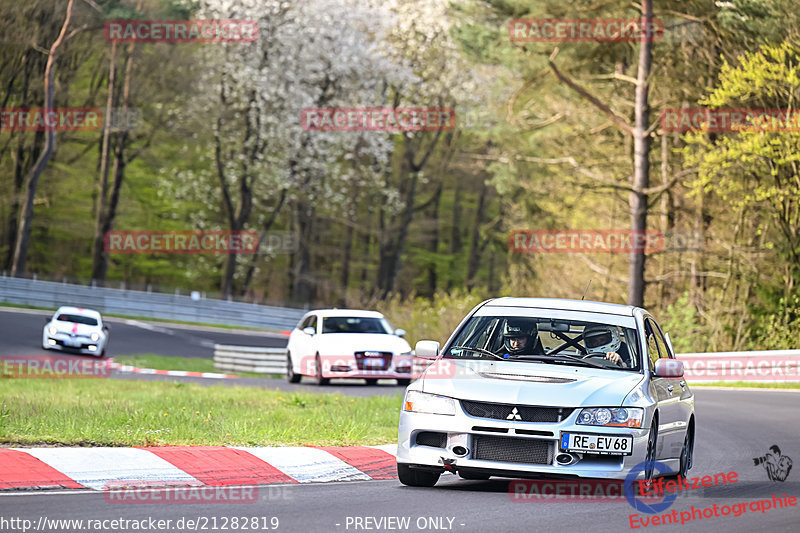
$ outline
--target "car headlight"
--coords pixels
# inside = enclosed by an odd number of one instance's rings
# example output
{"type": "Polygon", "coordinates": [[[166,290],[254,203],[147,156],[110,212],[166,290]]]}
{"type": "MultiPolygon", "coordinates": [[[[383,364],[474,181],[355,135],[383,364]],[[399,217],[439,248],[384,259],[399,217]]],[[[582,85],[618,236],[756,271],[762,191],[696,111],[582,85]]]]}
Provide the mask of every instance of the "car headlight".
{"type": "Polygon", "coordinates": [[[55,327],[51,326],[48,328],[48,332],[50,335],[54,335],[57,334],[58,330],[55,327]]]}
{"type": "Polygon", "coordinates": [[[629,407],[621,408],[602,407],[598,408],[585,408],[580,411],[576,423],[580,425],[587,425],[613,427],[629,427],[638,428],[642,427],[644,412],[644,408],[629,407]]]}
{"type": "Polygon", "coordinates": [[[99,340],[100,336],[99,334],[95,332],[90,335],[90,339],[95,342],[99,340]]]}
{"type": "Polygon", "coordinates": [[[447,415],[455,415],[455,401],[448,397],[414,391],[407,392],[403,406],[403,410],[412,412],[447,415]]]}

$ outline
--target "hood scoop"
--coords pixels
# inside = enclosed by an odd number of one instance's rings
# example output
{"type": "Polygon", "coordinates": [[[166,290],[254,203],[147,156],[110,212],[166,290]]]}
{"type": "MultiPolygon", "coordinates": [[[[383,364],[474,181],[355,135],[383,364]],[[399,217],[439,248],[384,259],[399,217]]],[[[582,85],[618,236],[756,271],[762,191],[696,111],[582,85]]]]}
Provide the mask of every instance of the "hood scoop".
{"type": "Polygon", "coordinates": [[[499,373],[489,372],[480,372],[479,375],[486,378],[500,379],[518,381],[525,381],[541,383],[558,383],[556,384],[571,383],[577,381],[577,379],[566,378],[547,376],[542,376],[518,374],[499,373]]]}

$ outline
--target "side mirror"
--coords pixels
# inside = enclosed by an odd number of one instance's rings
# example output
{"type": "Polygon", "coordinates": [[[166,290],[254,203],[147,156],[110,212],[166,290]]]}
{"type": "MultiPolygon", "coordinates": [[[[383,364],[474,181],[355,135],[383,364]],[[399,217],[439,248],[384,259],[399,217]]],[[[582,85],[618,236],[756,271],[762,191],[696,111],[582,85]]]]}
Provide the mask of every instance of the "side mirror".
{"type": "Polygon", "coordinates": [[[664,333],[664,335],[665,341],[669,349],[673,356],[675,355],[675,352],[670,338],[669,333],[664,333]]]}
{"type": "Polygon", "coordinates": [[[312,336],[315,334],[315,329],[312,327],[310,326],[305,328],[301,331],[306,334],[312,336]]]}
{"type": "Polygon", "coordinates": [[[110,325],[106,324],[104,324],[102,328],[104,331],[109,332],[110,332],[110,325]]]}
{"type": "Polygon", "coordinates": [[[684,366],[683,362],[675,359],[669,359],[661,358],[656,361],[654,371],[654,375],[658,377],[675,378],[684,376],[684,366]]]}
{"type": "Polygon", "coordinates": [[[397,329],[394,331],[394,335],[401,337],[405,336],[407,332],[405,330],[401,329],[397,329]]]}
{"type": "Polygon", "coordinates": [[[435,341],[426,340],[418,341],[415,347],[415,356],[424,359],[436,359],[439,355],[439,349],[440,347],[439,342],[435,341]]]}

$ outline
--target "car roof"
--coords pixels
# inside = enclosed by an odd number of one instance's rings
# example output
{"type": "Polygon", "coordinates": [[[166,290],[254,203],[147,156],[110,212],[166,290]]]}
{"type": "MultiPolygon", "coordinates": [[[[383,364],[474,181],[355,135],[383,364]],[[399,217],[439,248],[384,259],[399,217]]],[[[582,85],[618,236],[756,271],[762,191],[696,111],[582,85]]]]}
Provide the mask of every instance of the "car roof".
{"type": "Polygon", "coordinates": [[[309,314],[316,314],[322,317],[354,317],[377,318],[383,318],[384,315],[376,311],[353,309],[319,309],[310,311],[309,314]]]}
{"type": "Polygon", "coordinates": [[[56,312],[56,314],[66,313],[84,316],[95,318],[99,318],[101,317],[100,313],[95,310],[91,309],[74,307],[70,306],[61,306],[56,312]]]}
{"type": "Polygon", "coordinates": [[[610,314],[624,316],[633,316],[637,307],[628,305],[591,301],[566,299],[544,298],[506,297],[502,297],[487,301],[483,307],[516,307],[540,309],[551,309],[588,312],[610,314]]]}

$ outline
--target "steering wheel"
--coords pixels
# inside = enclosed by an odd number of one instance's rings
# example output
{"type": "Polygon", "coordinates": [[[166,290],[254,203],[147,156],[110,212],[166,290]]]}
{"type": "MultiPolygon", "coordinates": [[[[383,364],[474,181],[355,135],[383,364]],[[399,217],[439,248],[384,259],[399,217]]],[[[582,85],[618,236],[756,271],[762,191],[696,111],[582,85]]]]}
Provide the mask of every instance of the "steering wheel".
{"type": "Polygon", "coordinates": [[[581,359],[585,359],[591,357],[596,357],[605,359],[606,355],[607,354],[603,353],[591,352],[592,353],[588,353],[581,358],[581,359]]]}

